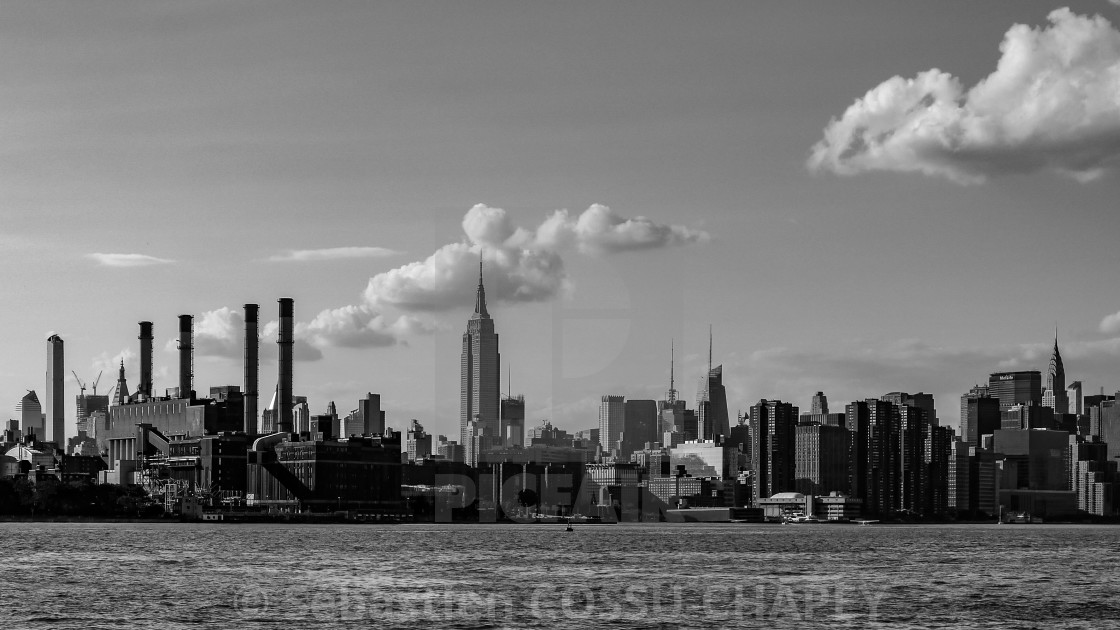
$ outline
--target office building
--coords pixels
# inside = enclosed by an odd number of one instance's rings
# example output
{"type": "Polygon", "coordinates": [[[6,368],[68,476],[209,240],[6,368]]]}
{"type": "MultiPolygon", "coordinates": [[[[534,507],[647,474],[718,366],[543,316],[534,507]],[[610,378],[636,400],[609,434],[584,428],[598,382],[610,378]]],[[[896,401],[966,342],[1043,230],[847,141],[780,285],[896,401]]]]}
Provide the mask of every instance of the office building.
{"type": "Polygon", "coordinates": [[[45,441],[54,442],[59,448],[66,449],[65,417],[64,409],[65,405],[64,386],[65,375],[64,354],[64,344],[62,338],[57,335],[51,335],[47,340],[47,356],[45,412],[45,441]]]}
{"type": "Polygon", "coordinates": [[[20,423],[19,427],[23,436],[34,436],[41,441],[45,436],[44,418],[39,398],[34,390],[29,390],[16,405],[14,410],[16,418],[20,423]]]}
{"type": "Polygon", "coordinates": [[[990,434],[997,429],[1001,428],[1001,414],[998,399],[984,394],[974,395],[970,392],[962,397],[960,425],[961,437],[967,444],[977,447],[981,446],[981,436],[990,434]]]}
{"type": "Polygon", "coordinates": [[[642,449],[646,443],[658,442],[660,438],[657,432],[658,422],[656,400],[625,400],[624,405],[624,418],[622,436],[620,444],[621,457],[623,461],[629,461],[630,456],[634,451],[642,449]]]}
{"type": "Polygon", "coordinates": [[[429,457],[432,453],[432,436],[425,431],[423,426],[417,419],[412,419],[408,430],[406,436],[407,461],[412,462],[421,461],[429,457]]]}
{"type": "Polygon", "coordinates": [[[1064,365],[1059,351],[1056,331],[1054,344],[1047,372],[1044,394],[1042,400],[1042,406],[1050,408],[1054,414],[1064,414],[1069,413],[1069,405],[1066,387],[1064,365]]]}
{"type": "Polygon", "coordinates": [[[700,378],[697,396],[697,435],[699,440],[720,440],[729,434],[730,428],[725,388],[722,382],[722,365],[710,369],[705,377],[700,378]]]}
{"type": "Polygon", "coordinates": [[[1000,402],[1000,410],[1004,411],[1015,405],[1021,404],[1028,405],[1041,405],[1042,399],[1042,384],[1041,373],[1037,371],[1018,371],[1016,372],[1007,372],[991,373],[989,380],[989,395],[997,398],[1000,402]]]}
{"type": "Polygon", "coordinates": [[[1055,429],[1053,410],[1049,407],[1038,405],[1016,404],[1002,411],[1000,429],[1055,429]]]}
{"type": "Polygon", "coordinates": [[[525,400],[523,395],[515,396],[502,397],[501,404],[500,439],[504,446],[525,446],[525,400]]]}
{"type": "Polygon", "coordinates": [[[469,430],[475,437],[484,435],[494,438],[500,436],[500,366],[499,337],[495,332],[494,323],[487,310],[482,271],[482,262],[480,260],[475,310],[468,322],[467,329],[462,338],[460,413],[461,443],[467,446],[469,430]],[[476,422],[477,426],[471,427],[470,422],[476,422]]]}
{"type": "Polygon", "coordinates": [[[611,456],[619,449],[625,422],[625,413],[626,409],[624,396],[618,395],[603,395],[599,409],[599,439],[602,446],[604,455],[611,456]]]}
{"type": "Polygon", "coordinates": [[[938,420],[933,395],[922,392],[915,394],[911,394],[904,392],[891,392],[881,397],[881,400],[889,402],[899,407],[904,406],[916,407],[925,410],[927,422],[934,425],[938,425],[938,420]]]}
{"type": "Polygon", "coordinates": [[[1083,404],[1082,381],[1075,381],[1067,386],[1067,395],[1069,407],[1067,413],[1081,415],[1085,413],[1083,404]]]}

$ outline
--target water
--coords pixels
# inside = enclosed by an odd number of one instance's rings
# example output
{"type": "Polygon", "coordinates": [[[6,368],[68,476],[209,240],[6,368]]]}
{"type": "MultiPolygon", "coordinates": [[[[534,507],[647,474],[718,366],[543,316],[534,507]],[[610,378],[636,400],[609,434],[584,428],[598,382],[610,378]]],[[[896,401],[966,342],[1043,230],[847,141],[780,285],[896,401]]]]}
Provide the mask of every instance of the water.
{"type": "Polygon", "coordinates": [[[0,523],[0,628],[388,628],[566,628],[861,627],[1120,628],[1117,557],[1120,527],[1037,525],[872,526],[822,525],[647,525],[579,526],[570,534],[557,525],[408,525],[58,524],[0,523]]]}

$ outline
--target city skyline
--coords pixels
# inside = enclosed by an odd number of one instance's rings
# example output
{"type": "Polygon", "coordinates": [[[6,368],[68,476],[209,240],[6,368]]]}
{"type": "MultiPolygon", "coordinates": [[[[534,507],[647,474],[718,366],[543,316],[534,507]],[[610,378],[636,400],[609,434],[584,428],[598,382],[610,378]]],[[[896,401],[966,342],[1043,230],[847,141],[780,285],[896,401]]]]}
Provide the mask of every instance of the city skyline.
{"type": "MultiPolygon", "coordinates": [[[[716,330],[729,411],[745,410],[764,397],[804,407],[821,390],[838,405],[894,391],[932,392],[943,424],[956,426],[960,396],[992,372],[1031,369],[1047,374],[1050,326],[1060,323],[1066,374],[1089,392],[1120,390],[1120,305],[1106,283],[1115,267],[1116,122],[1082,86],[1105,85],[1120,55],[1119,9],[1104,1],[1048,6],[951,3],[951,9],[863,3],[785,7],[638,5],[573,9],[507,5],[308,8],[281,2],[263,13],[153,3],[125,11],[15,6],[0,29],[0,77],[13,88],[10,141],[1,157],[3,293],[19,299],[4,327],[9,359],[0,369],[0,397],[11,408],[31,389],[46,403],[42,345],[54,333],[66,342],[64,375],[111,382],[120,360],[137,386],[136,322],[154,322],[153,391],[177,384],[174,316],[195,315],[195,388],[241,383],[241,304],[295,298],[295,395],[307,395],[314,412],[380,391],[389,424],[402,429],[415,417],[432,433],[454,435],[462,316],[469,314],[474,265],[481,252],[515,392],[525,395],[527,425],[546,419],[571,430],[595,426],[602,395],[660,400],[669,381],[668,346],[675,342],[678,378],[690,383],[706,374],[708,323],[716,330]],[[1079,103],[1092,137],[1071,136],[1068,118],[1054,114],[1003,132],[1010,145],[991,148],[969,134],[997,102],[1009,107],[1022,100],[1012,63],[1058,104],[1079,103]],[[972,150],[953,152],[907,132],[920,126],[941,128],[972,150]],[[1045,138],[1081,147],[1077,156],[1056,151],[1045,138]]],[[[261,391],[274,388],[276,316],[269,310],[261,324],[261,391]]],[[[74,433],[76,380],[64,377],[67,435],[74,433]]]]}

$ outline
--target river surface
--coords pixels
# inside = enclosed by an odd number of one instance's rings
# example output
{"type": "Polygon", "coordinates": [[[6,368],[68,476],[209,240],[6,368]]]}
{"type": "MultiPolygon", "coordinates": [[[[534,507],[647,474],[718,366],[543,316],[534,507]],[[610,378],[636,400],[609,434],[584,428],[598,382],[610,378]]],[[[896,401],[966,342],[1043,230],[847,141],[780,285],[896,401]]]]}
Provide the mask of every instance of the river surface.
{"type": "Polygon", "coordinates": [[[834,627],[889,628],[1120,628],[1120,526],[996,525],[917,526],[669,524],[579,526],[569,534],[560,525],[358,525],[0,523],[0,628],[285,628],[801,628],[834,627]]]}

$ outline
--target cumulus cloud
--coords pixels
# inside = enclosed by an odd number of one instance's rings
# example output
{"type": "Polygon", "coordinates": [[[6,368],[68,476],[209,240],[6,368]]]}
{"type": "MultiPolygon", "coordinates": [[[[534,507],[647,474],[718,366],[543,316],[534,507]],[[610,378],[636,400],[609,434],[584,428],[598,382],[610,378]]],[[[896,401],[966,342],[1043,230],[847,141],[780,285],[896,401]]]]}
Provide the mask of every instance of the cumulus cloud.
{"type": "Polygon", "coordinates": [[[328,346],[354,348],[382,347],[402,344],[404,337],[411,334],[432,332],[432,327],[416,318],[403,316],[390,321],[382,314],[365,305],[349,305],[338,308],[322,310],[311,322],[297,324],[295,332],[297,338],[303,338],[316,347],[328,346]]]}
{"type": "Polygon", "coordinates": [[[560,247],[573,242],[583,253],[593,254],[610,253],[706,242],[711,238],[708,233],[683,226],[659,224],[643,216],[639,216],[629,219],[620,216],[604,205],[594,204],[577,217],[572,218],[566,210],[558,210],[541,224],[536,231],[537,244],[548,247],[560,247]]]}
{"type": "Polygon", "coordinates": [[[102,266],[113,267],[137,267],[167,264],[174,262],[173,260],[165,259],[142,254],[128,253],[91,253],[86,256],[92,259],[102,266]]]}
{"type": "MultiPolygon", "coordinates": [[[[243,356],[244,342],[244,318],[241,310],[222,307],[217,309],[203,312],[195,318],[193,340],[195,357],[208,357],[240,360],[243,356]]],[[[278,320],[264,324],[259,330],[260,345],[258,355],[260,361],[275,361],[277,354],[276,339],[278,328],[278,320]]],[[[317,361],[324,357],[320,349],[298,334],[298,324],[293,346],[293,358],[298,361],[317,361]]],[[[177,351],[177,332],[164,346],[166,351],[177,351]]]]}
{"type": "Polygon", "coordinates": [[[1045,171],[1058,172],[1086,183],[1120,164],[1120,33],[1102,16],[1080,16],[1063,7],[1048,14],[1049,25],[1035,29],[1018,23],[1008,30],[1000,47],[1002,55],[994,72],[966,91],[958,78],[934,68],[907,79],[895,76],[871,90],[825,127],[823,138],[812,148],[808,168],[848,175],[874,170],[906,171],[943,176],[959,183],[978,183],[993,175],[1045,171]]]}
{"type": "Polygon", "coordinates": [[[564,290],[568,283],[561,253],[572,248],[586,254],[606,254],[703,242],[710,238],[707,233],[682,226],[660,224],[644,217],[626,218],[597,203],[573,219],[566,210],[556,211],[534,229],[516,226],[507,211],[478,203],[468,211],[461,222],[465,240],[443,246],[427,258],[379,274],[371,278],[365,293],[367,303],[374,306],[389,305],[406,310],[440,311],[472,303],[476,287],[478,260],[484,261],[486,295],[489,302],[528,302],[549,300],[564,290]]]}
{"type": "Polygon", "coordinates": [[[398,255],[399,251],[381,247],[337,247],[330,248],[307,250],[289,250],[285,253],[271,256],[268,261],[277,262],[297,262],[324,261],[346,259],[377,258],[398,255]]]}
{"type": "Polygon", "coordinates": [[[1102,333],[1109,334],[1120,334],[1120,310],[1118,312],[1105,316],[1100,323],[1099,328],[1102,333]]]}
{"type": "MultiPolygon", "coordinates": [[[[327,347],[354,348],[380,347],[403,344],[406,336],[433,332],[431,325],[415,317],[403,316],[391,319],[365,305],[324,309],[309,321],[295,323],[293,357],[301,361],[315,361],[323,358],[323,349],[327,347]]],[[[244,318],[241,310],[223,307],[200,314],[195,320],[193,344],[196,356],[241,360],[243,355],[244,339],[244,318]]],[[[259,356],[262,361],[274,361],[277,353],[275,341],[278,331],[278,320],[264,323],[259,332],[260,340],[259,356]]],[[[168,340],[164,348],[171,352],[177,349],[177,337],[168,340]]]]}

